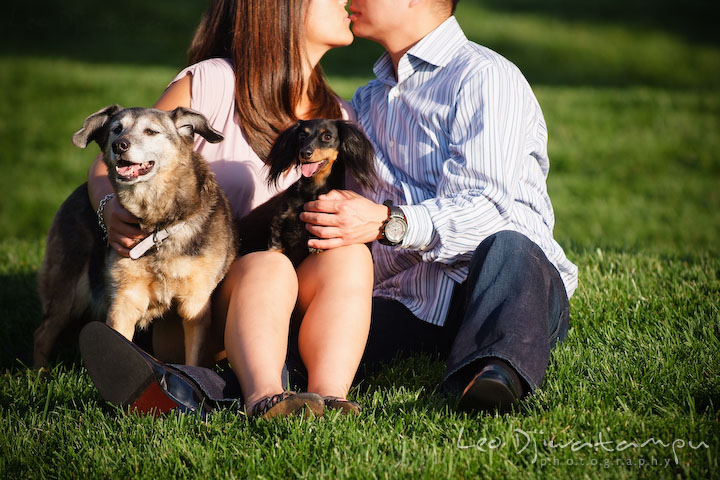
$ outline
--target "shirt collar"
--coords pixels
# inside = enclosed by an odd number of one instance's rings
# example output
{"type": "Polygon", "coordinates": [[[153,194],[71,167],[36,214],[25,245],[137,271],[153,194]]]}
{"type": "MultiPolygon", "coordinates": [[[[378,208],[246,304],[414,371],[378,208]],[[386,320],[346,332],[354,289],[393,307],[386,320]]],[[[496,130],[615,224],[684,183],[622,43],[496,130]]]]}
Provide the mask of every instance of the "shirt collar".
{"type": "MultiPolygon", "coordinates": [[[[437,67],[445,67],[456,53],[468,40],[454,16],[451,16],[409,49],[401,59],[398,68],[398,81],[402,81],[414,73],[423,62],[437,67]]],[[[377,78],[386,83],[396,83],[393,64],[389,54],[385,52],[375,64],[373,70],[377,78]]]]}

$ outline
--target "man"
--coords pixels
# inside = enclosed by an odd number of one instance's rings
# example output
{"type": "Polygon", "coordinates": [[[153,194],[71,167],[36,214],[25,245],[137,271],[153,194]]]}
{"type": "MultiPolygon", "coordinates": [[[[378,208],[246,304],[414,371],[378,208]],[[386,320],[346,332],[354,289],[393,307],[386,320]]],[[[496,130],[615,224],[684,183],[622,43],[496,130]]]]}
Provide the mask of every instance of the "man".
{"type": "Polygon", "coordinates": [[[373,67],[377,78],[356,92],[352,101],[358,121],[376,147],[376,164],[383,182],[372,192],[334,191],[307,205],[301,218],[316,237],[309,245],[323,249],[359,242],[372,242],[376,281],[370,337],[363,362],[369,368],[387,362],[399,353],[438,352],[448,360],[442,389],[460,394],[461,410],[506,410],[542,383],[552,346],[567,335],[569,316],[568,299],[577,285],[577,270],[551,235],[555,218],[545,185],[549,167],[546,126],[539,105],[524,77],[513,64],[489,49],[468,41],[452,15],[458,0],[353,0],[350,6],[354,35],[378,42],[387,50],[373,67]]]}

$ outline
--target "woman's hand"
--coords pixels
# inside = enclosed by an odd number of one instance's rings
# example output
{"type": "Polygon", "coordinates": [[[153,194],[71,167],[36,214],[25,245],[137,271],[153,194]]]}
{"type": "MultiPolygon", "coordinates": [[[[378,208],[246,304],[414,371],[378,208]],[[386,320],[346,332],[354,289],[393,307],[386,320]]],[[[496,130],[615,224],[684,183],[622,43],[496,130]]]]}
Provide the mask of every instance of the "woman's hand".
{"type": "Polygon", "coordinates": [[[389,216],[389,209],[385,205],[377,204],[369,200],[355,192],[347,190],[334,190],[326,194],[319,196],[317,200],[306,203],[304,207],[305,211],[300,214],[300,220],[306,222],[306,228],[315,238],[309,240],[308,246],[324,250],[359,243],[368,243],[379,238],[382,226],[389,216]]]}
{"type": "Polygon", "coordinates": [[[125,209],[120,203],[117,196],[113,196],[106,204],[103,211],[103,216],[108,236],[108,243],[117,253],[124,257],[129,257],[130,250],[138,243],[148,235],[139,228],[138,219],[125,209]]]}

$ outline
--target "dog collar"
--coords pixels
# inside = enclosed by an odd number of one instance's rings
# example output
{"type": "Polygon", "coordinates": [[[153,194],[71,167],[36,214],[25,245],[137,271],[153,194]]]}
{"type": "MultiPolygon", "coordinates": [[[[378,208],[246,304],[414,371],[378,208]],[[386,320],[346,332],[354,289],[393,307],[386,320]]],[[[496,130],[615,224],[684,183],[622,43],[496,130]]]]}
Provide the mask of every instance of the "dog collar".
{"type": "Polygon", "coordinates": [[[159,247],[162,242],[170,236],[178,231],[185,226],[186,222],[182,222],[168,228],[157,231],[150,235],[144,239],[130,250],[130,258],[135,260],[141,257],[149,250],[153,247],[159,247]]]}

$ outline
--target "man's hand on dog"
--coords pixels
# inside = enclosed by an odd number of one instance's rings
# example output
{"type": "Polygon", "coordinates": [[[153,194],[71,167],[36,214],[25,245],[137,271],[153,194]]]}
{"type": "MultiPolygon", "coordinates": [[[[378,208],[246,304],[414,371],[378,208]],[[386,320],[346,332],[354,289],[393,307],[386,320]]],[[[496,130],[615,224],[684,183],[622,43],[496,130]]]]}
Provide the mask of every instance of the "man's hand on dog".
{"type": "Polygon", "coordinates": [[[328,193],[319,196],[317,200],[306,203],[304,207],[305,211],[300,214],[300,220],[306,222],[306,228],[310,233],[318,238],[310,239],[308,243],[309,247],[325,250],[342,246],[360,243],[368,243],[379,238],[382,225],[387,219],[389,214],[386,205],[376,204],[355,192],[347,190],[333,190],[328,193]]]}
{"type": "Polygon", "coordinates": [[[114,197],[109,201],[104,210],[103,214],[108,234],[109,245],[119,254],[124,257],[129,257],[129,250],[148,235],[140,229],[138,224],[139,220],[120,205],[118,198],[114,197]]]}

